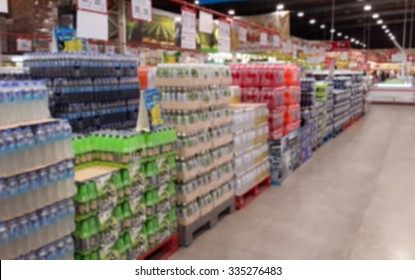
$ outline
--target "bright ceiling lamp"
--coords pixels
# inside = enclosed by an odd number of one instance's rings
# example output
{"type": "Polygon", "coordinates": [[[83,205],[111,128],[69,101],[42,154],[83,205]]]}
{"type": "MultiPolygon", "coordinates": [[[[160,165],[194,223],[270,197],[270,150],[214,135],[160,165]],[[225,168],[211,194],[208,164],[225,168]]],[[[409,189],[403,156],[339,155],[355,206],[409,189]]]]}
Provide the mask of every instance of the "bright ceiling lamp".
{"type": "Polygon", "coordinates": [[[335,29],[331,29],[330,32],[331,33],[335,33],[336,30],[335,29]]]}
{"type": "Polygon", "coordinates": [[[309,23],[312,25],[316,23],[316,20],[314,19],[310,19],[309,23]]]}
{"type": "Polygon", "coordinates": [[[278,4],[276,7],[277,11],[280,11],[284,9],[284,4],[278,4]]]}
{"type": "Polygon", "coordinates": [[[383,24],[382,29],[386,29],[387,27],[388,26],[384,25],[383,24]]]}
{"type": "Polygon", "coordinates": [[[373,14],[372,17],[374,19],[378,19],[379,18],[379,14],[375,13],[377,14],[373,14]]]}
{"type": "Polygon", "coordinates": [[[304,12],[300,11],[302,12],[298,12],[297,15],[299,17],[304,17],[304,12]]]}
{"type": "Polygon", "coordinates": [[[382,23],[383,25],[383,21],[384,20],[381,19],[377,20],[377,24],[381,25],[382,23]]]}
{"type": "Polygon", "coordinates": [[[355,43],[358,44],[361,42],[358,40],[356,40],[355,43]]]}
{"type": "Polygon", "coordinates": [[[228,13],[230,15],[235,15],[235,11],[233,10],[229,10],[228,13]]]}
{"type": "Polygon", "coordinates": [[[370,5],[365,5],[364,7],[364,11],[371,11],[372,10],[372,6],[370,5]]]}
{"type": "Polygon", "coordinates": [[[194,4],[199,5],[199,1],[197,0],[195,0],[194,3],[194,4]]]}
{"type": "Polygon", "coordinates": [[[342,33],[340,32],[336,34],[338,35],[336,36],[341,37],[342,35],[342,33]]]}
{"type": "Polygon", "coordinates": [[[391,32],[389,31],[391,30],[387,29],[386,28],[385,33],[389,34],[391,32]]]}
{"type": "Polygon", "coordinates": [[[353,38],[351,38],[351,42],[354,42],[356,40],[353,38]]]}
{"type": "Polygon", "coordinates": [[[344,38],[347,40],[348,38],[349,40],[349,36],[346,35],[344,38]]]}
{"type": "Polygon", "coordinates": [[[322,29],[325,29],[326,28],[325,24],[324,24],[320,25],[321,30],[322,29]]]}

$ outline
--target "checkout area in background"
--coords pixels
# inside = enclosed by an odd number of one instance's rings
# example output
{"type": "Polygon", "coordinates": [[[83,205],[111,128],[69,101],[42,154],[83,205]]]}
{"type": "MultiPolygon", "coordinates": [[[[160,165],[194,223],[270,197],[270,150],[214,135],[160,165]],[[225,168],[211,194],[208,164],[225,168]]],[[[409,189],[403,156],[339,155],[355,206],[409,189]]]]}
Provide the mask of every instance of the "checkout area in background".
{"type": "Polygon", "coordinates": [[[374,104],[392,104],[415,105],[415,66],[409,67],[404,71],[407,75],[402,75],[402,63],[383,63],[381,64],[372,64],[372,76],[373,84],[369,92],[368,100],[374,104]]]}

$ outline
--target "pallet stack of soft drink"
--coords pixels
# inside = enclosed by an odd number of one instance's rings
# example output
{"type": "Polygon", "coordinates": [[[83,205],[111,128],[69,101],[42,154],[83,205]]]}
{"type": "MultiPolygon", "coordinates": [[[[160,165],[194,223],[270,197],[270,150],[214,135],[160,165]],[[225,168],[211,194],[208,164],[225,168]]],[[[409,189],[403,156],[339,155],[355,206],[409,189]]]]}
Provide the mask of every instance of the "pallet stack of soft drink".
{"type": "Polygon", "coordinates": [[[300,136],[301,142],[300,147],[301,153],[300,158],[300,162],[303,163],[308,160],[311,156],[312,152],[313,134],[314,126],[314,119],[312,115],[315,110],[316,100],[316,93],[315,78],[305,78],[301,80],[301,123],[300,136]]]}
{"type": "Polygon", "coordinates": [[[35,53],[25,56],[25,66],[29,67],[31,76],[37,79],[47,79],[49,87],[52,91],[50,103],[50,109],[53,116],[69,120],[74,132],[86,132],[101,129],[108,129],[131,128],[136,124],[138,108],[139,92],[139,86],[137,70],[137,62],[134,57],[123,55],[114,55],[67,53],[35,53]]]}
{"type": "Polygon", "coordinates": [[[74,206],[71,198],[75,193],[73,155],[71,144],[72,131],[68,122],[49,118],[50,114],[48,108],[48,92],[45,83],[26,80],[15,81],[10,80],[0,82],[0,259],[73,259],[74,244],[71,235],[75,228],[74,221],[74,206]]]}
{"type": "Polygon", "coordinates": [[[300,106],[301,96],[300,82],[301,74],[299,67],[289,65],[269,64],[240,64],[231,66],[232,71],[233,85],[239,85],[242,89],[242,102],[255,103],[263,103],[267,104],[269,111],[270,157],[272,182],[275,186],[281,184],[282,180],[288,176],[291,171],[299,165],[300,151],[298,132],[301,121],[301,110],[300,106]],[[284,152],[288,162],[283,162],[282,147],[287,148],[284,152]],[[288,139],[295,139],[288,145],[282,145],[282,142],[288,141],[288,139]],[[288,154],[292,155],[291,159],[288,159],[288,154]]]}
{"type": "Polygon", "coordinates": [[[177,230],[175,178],[176,172],[175,156],[176,152],[176,131],[172,129],[165,129],[147,134],[140,134],[134,131],[120,131],[108,130],[100,131],[87,135],[77,135],[73,143],[76,156],[77,168],[76,177],[78,192],[75,198],[76,206],[76,217],[77,229],[74,235],[76,243],[76,258],[84,260],[105,259],[133,259],[142,258],[149,252],[164,242],[170,242],[178,244],[177,230]]]}
{"type": "Polygon", "coordinates": [[[233,169],[232,165],[233,153],[232,115],[229,106],[231,99],[230,85],[231,79],[229,67],[198,64],[189,64],[179,65],[159,65],[157,72],[156,85],[161,89],[162,103],[166,123],[175,127],[178,133],[178,151],[177,164],[178,168],[177,181],[178,215],[180,239],[181,245],[188,246],[192,243],[194,234],[208,223],[212,226],[218,221],[218,216],[227,208],[231,213],[235,207],[234,192],[233,169]]]}
{"type": "Polygon", "coordinates": [[[352,119],[355,119],[363,115],[365,108],[364,110],[365,102],[365,89],[363,81],[363,74],[360,72],[354,72],[352,76],[352,86],[351,109],[351,113],[352,119]]]}
{"type": "Polygon", "coordinates": [[[342,130],[345,125],[350,121],[352,117],[351,112],[352,83],[350,77],[340,76],[333,79],[334,91],[333,90],[334,96],[334,132],[338,132],[342,130]]]}
{"type": "Polygon", "coordinates": [[[333,83],[330,81],[324,81],[326,82],[321,82],[317,83],[317,91],[319,96],[323,96],[325,97],[326,111],[326,118],[325,120],[326,128],[323,135],[326,141],[332,137],[332,134],[334,130],[333,126],[334,120],[334,104],[333,83]]]}
{"type": "Polygon", "coordinates": [[[264,104],[254,104],[245,103],[241,104],[232,104],[233,111],[234,155],[234,166],[236,186],[235,193],[237,197],[237,209],[244,207],[244,201],[259,194],[261,190],[270,185],[269,182],[270,171],[268,139],[269,135],[268,128],[268,107],[264,104]]]}

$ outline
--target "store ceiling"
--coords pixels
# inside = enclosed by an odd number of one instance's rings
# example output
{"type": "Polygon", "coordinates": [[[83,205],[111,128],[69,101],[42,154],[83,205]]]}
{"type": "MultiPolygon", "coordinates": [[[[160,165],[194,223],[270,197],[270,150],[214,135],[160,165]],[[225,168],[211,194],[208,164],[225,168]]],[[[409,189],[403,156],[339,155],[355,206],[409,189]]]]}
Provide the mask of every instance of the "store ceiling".
{"type": "MultiPolygon", "coordinates": [[[[336,35],[334,36],[336,40],[344,40],[344,36],[347,35],[367,44],[371,48],[394,48],[393,44],[382,28],[376,22],[372,17],[373,14],[377,13],[397,39],[402,46],[403,29],[405,14],[405,1],[407,1],[407,18],[408,16],[406,46],[410,48],[410,23],[414,21],[414,29],[413,33],[415,33],[415,0],[335,0],[335,23],[336,35]],[[372,10],[368,12],[364,11],[364,5],[372,5],[372,10]],[[338,31],[342,33],[341,37],[337,36],[338,31]],[[366,36],[363,34],[366,26],[366,36]]],[[[203,0],[199,3],[206,1],[218,3],[204,6],[226,14],[231,9],[235,10],[235,15],[254,15],[275,12],[277,4],[284,4],[286,10],[291,10],[291,35],[310,40],[330,40],[330,35],[332,0],[214,0],[203,0]],[[316,24],[312,25],[308,24],[310,19],[316,19],[316,24]],[[304,12],[305,16],[301,18],[296,15],[300,11],[304,12]],[[325,30],[320,28],[320,24],[326,24],[325,30]]],[[[159,8],[176,12],[180,11],[179,5],[166,0],[153,0],[154,6],[159,8]]],[[[412,47],[415,48],[415,34],[412,37],[412,47]]],[[[196,2],[193,0],[187,0],[187,2],[196,2]]]]}

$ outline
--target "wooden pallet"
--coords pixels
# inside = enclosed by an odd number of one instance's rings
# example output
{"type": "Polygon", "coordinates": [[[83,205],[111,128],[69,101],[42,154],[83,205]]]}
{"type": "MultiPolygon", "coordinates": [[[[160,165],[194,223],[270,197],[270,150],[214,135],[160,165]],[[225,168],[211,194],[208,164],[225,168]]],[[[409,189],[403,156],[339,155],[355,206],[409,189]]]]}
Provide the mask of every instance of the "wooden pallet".
{"type": "Polygon", "coordinates": [[[271,179],[270,175],[251,188],[241,195],[235,197],[236,203],[236,209],[240,210],[244,208],[245,207],[258,196],[265,191],[271,187],[271,179]]]}
{"type": "Polygon", "coordinates": [[[213,209],[213,210],[200,218],[191,224],[187,225],[179,225],[179,240],[180,246],[184,246],[187,247],[191,245],[195,239],[206,231],[215,227],[220,220],[225,216],[231,214],[235,212],[235,200],[233,196],[232,197],[213,209]]]}
{"type": "Polygon", "coordinates": [[[152,249],[145,254],[138,258],[138,260],[166,260],[179,250],[179,234],[177,233],[171,237],[157,246],[152,249]]]}

